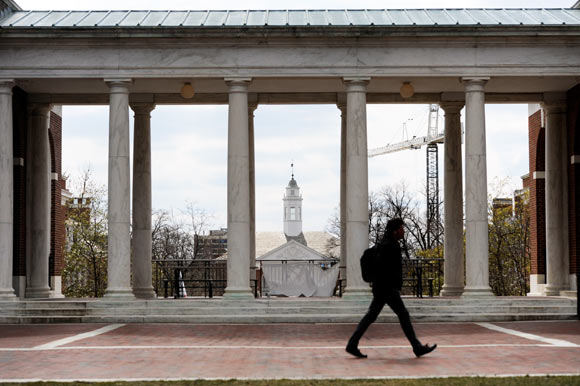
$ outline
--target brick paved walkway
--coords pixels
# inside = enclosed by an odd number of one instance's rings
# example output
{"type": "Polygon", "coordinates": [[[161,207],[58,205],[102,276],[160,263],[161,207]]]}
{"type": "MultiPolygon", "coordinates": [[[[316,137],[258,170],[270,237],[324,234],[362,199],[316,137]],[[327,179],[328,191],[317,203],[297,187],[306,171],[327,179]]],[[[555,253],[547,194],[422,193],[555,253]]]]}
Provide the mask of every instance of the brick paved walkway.
{"type": "Polygon", "coordinates": [[[424,357],[416,359],[397,324],[376,324],[371,327],[361,342],[361,350],[369,355],[369,359],[357,359],[344,353],[344,344],[355,327],[351,324],[200,325],[168,324],[84,325],[0,325],[0,381],[21,380],[115,380],[206,379],[338,378],[472,376],[543,374],[580,374],[580,321],[556,321],[548,322],[463,323],[437,323],[415,324],[418,336],[423,342],[438,343],[438,350],[424,357]]]}

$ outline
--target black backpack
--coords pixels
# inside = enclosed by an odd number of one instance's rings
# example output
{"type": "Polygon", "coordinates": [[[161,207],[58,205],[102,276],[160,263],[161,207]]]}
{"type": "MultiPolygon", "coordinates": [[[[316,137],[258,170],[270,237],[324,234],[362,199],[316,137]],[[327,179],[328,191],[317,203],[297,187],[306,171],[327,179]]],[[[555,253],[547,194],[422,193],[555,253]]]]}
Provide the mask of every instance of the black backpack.
{"type": "Polygon", "coordinates": [[[365,250],[362,255],[360,260],[362,277],[365,282],[370,283],[375,281],[378,268],[378,258],[377,249],[376,245],[365,250]]]}

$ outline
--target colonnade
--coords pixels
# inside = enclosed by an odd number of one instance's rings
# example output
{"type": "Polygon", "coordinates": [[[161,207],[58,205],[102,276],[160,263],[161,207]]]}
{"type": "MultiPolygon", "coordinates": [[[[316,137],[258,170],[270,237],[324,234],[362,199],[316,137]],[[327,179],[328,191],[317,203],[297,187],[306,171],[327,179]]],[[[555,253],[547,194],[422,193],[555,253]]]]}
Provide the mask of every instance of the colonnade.
{"type": "MultiPolygon", "coordinates": [[[[492,296],[489,284],[485,118],[485,87],[488,77],[463,78],[465,92],[448,98],[442,93],[441,106],[445,113],[444,191],[445,199],[445,256],[443,296],[492,296]],[[465,151],[465,201],[466,265],[463,264],[463,204],[460,112],[465,105],[466,116],[465,151]]],[[[105,79],[109,89],[108,220],[108,283],[105,297],[110,299],[151,298],[155,296],[152,286],[151,269],[151,141],[150,115],[154,104],[129,104],[129,86],[132,79],[105,79]],[[130,210],[129,107],[135,112],[133,179],[133,245],[130,236],[131,214],[130,210]]],[[[225,78],[229,97],[228,130],[227,217],[228,241],[227,284],[224,299],[253,299],[250,283],[255,262],[255,190],[253,114],[258,102],[249,100],[248,89],[251,78],[225,78]]],[[[369,286],[361,280],[359,259],[368,241],[368,170],[366,104],[367,88],[370,78],[351,77],[343,79],[345,94],[339,96],[337,105],[341,112],[341,177],[340,181],[341,267],[347,278],[345,298],[369,295],[369,286]]],[[[31,132],[28,157],[30,182],[29,228],[30,246],[27,277],[26,297],[48,297],[48,253],[50,245],[50,152],[48,144],[48,121],[50,105],[34,105],[31,110],[31,132]]],[[[557,294],[565,285],[567,257],[566,240],[565,160],[562,155],[565,144],[563,106],[560,101],[547,103],[546,154],[547,274],[546,294],[557,294]]],[[[12,287],[13,215],[12,80],[0,80],[0,299],[16,298],[12,287]]]]}

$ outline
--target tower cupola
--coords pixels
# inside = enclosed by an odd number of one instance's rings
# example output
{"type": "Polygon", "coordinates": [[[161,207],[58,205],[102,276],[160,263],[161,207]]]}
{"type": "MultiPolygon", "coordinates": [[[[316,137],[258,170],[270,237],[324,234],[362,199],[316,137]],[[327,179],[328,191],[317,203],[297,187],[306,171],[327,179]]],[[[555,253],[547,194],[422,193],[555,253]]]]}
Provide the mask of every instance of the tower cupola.
{"type": "Polygon", "coordinates": [[[293,168],[293,164],[291,164],[292,170],[292,175],[287,187],[285,189],[285,194],[283,198],[283,202],[284,212],[283,216],[284,220],[284,232],[287,237],[292,237],[299,236],[302,232],[302,197],[300,193],[300,189],[294,177],[293,168]]]}

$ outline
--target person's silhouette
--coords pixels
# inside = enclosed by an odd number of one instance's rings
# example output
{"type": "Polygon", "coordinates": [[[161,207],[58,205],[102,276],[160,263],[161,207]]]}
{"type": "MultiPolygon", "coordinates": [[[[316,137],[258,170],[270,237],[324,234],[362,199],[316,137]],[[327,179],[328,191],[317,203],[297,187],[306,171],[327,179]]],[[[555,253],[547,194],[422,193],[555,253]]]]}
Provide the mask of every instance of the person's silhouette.
{"type": "Polygon", "coordinates": [[[386,303],[398,317],[402,328],[413,349],[414,354],[419,357],[433,351],[438,345],[422,345],[416,336],[407,310],[399,294],[402,287],[402,257],[399,242],[404,236],[404,221],[400,218],[393,218],[387,224],[385,232],[377,247],[378,261],[378,272],[377,279],[372,282],[372,288],[373,298],[368,310],[358,325],[350,338],[346,347],[347,352],[359,358],[367,358],[365,354],[361,353],[358,347],[359,341],[367,329],[377,318],[386,303]]]}

